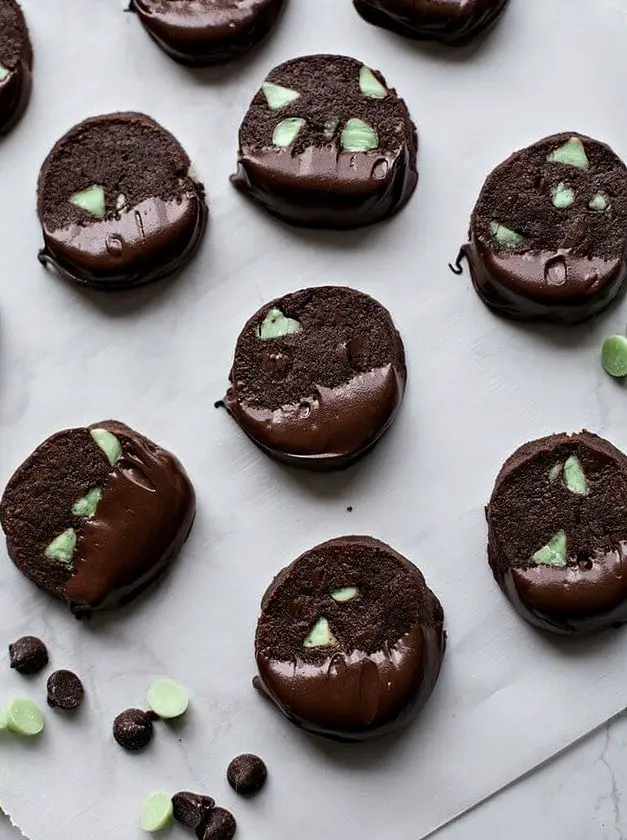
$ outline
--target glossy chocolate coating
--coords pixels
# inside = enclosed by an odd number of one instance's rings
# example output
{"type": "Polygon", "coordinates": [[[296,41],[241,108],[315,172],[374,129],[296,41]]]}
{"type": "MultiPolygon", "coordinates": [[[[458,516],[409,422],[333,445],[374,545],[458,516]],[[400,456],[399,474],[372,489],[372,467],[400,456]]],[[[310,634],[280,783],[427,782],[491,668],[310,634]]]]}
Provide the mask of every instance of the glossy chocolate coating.
{"type": "Polygon", "coordinates": [[[562,634],[584,634],[627,623],[627,458],[608,442],[588,432],[575,435],[554,435],[524,445],[506,462],[498,476],[487,511],[489,531],[488,556],[495,578],[516,609],[526,620],[543,629],[562,634]],[[560,478],[550,478],[551,469],[573,455],[579,459],[588,483],[588,495],[572,494],[560,478]],[[568,561],[560,567],[533,561],[533,554],[560,530],[565,530],[568,561]]]}
{"type": "Polygon", "coordinates": [[[377,71],[372,71],[385,90],[383,98],[369,97],[362,92],[359,81],[362,63],[352,58],[327,55],[315,55],[291,60],[271,71],[265,81],[299,92],[299,99],[273,110],[261,90],[256,95],[240,129],[237,173],[231,179],[234,186],[257,201],[271,214],[294,225],[317,228],[352,229],[378,222],[393,215],[405,205],[415,190],[418,179],[416,159],[418,142],[416,131],[404,102],[377,71]],[[362,119],[377,131],[379,147],[368,151],[343,151],[341,144],[342,129],[350,118],[362,119]],[[273,127],[289,118],[306,119],[305,127],[293,143],[281,148],[274,145],[273,127]]]}
{"type": "Polygon", "coordinates": [[[421,40],[432,40],[453,46],[463,46],[491,25],[504,10],[507,0],[354,0],[354,5],[359,14],[368,22],[390,30],[406,37],[421,40]]]}
{"type": "Polygon", "coordinates": [[[238,340],[225,405],[231,415],[251,439],[267,453],[288,464],[311,469],[336,469],[348,466],[371,449],[391,425],[401,404],[405,388],[406,374],[403,344],[388,312],[370,297],[354,290],[341,287],[321,287],[294,293],[266,304],[247,322],[238,340]],[[259,339],[258,331],[268,312],[277,309],[299,321],[302,329],[298,333],[268,340],[259,339]]]}
{"type": "Polygon", "coordinates": [[[131,9],[137,13],[146,31],[165,52],[181,64],[199,67],[228,62],[238,58],[255,46],[268,32],[274,24],[282,11],[284,0],[177,0],[131,0],[131,9]]]}
{"type": "MultiPolygon", "coordinates": [[[[257,630],[255,653],[259,675],[254,686],[267,695],[292,722],[311,733],[343,741],[362,741],[385,735],[406,725],[427,701],[437,681],[444,653],[445,643],[442,608],[416,567],[388,546],[369,537],[349,536],[329,541],[304,554],[277,576],[265,594],[262,603],[262,613],[257,630]],[[281,619],[273,603],[291,576],[300,574],[300,566],[317,562],[320,551],[335,559],[354,582],[359,576],[354,563],[346,562],[347,555],[362,550],[376,554],[386,563],[398,567],[417,602],[405,613],[406,630],[372,649],[368,639],[361,637],[359,646],[350,643],[350,628],[344,628],[343,637],[328,652],[308,659],[304,647],[288,658],[273,655],[271,634],[265,626],[268,621],[294,623],[294,635],[298,646],[298,625],[303,599],[295,598],[289,612],[281,619]],[[407,612],[413,612],[414,617],[408,620],[407,612]]],[[[309,587],[304,598],[319,601],[318,609],[331,610],[329,598],[309,587]]],[[[369,610],[367,583],[363,583],[363,610],[369,610]]],[[[374,609],[385,610],[387,605],[379,605],[374,609]]]]}
{"type": "Polygon", "coordinates": [[[29,100],[32,86],[32,73],[33,53],[28,31],[21,8],[15,0],[0,0],[0,66],[3,75],[8,71],[4,78],[0,79],[0,136],[10,131],[23,115],[29,100]]]}

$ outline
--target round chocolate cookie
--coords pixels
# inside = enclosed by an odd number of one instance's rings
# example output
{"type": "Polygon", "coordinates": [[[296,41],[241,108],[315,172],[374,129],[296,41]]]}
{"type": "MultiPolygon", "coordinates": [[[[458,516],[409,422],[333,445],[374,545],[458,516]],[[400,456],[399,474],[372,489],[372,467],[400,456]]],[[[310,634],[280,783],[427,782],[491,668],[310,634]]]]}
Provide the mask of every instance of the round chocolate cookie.
{"type": "Polygon", "coordinates": [[[288,464],[314,469],[336,469],[348,466],[371,449],[392,423],[401,404],[406,382],[405,358],[403,344],[387,310],[366,294],[348,288],[327,286],[298,291],[266,304],[247,323],[238,338],[225,406],[239,425],[254,442],[269,454],[288,464]]]}
{"type": "Polygon", "coordinates": [[[544,319],[567,322],[581,321],[602,310],[615,298],[627,276],[627,168],[608,146],[585,136],[566,133],[549,137],[513,155],[493,171],[486,181],[472,215],[468,245],[461,250],[468,260],[475,289],[486,304],[498,312],[518,319],[544,319]]]}
{"type": "Polygon", "coordinates": [[[284,5],[284,0],[185,0],[179,3],[168,0],[131,0],[131,9],[137,13],[146,31],[161,48],[176,61],[185,65],[202,66],[228,62],[239,57],[248,51],[264,37],[275,23],[284,5]]]}
{"type": "Polygon", "coordinates": [[[442,607],[417,568],[390,547],[370,537],[348,536],[326,542],[306,552],[277,576],[263,597],[261,615],[256,630],[255,653],[259,674],[254,686],[265,693],[292,722],[308,731],[338,740],[359,741],[381,736],[406,724],[426,702],[437,682],[445,647],[442,607]]]}
{"type": "Polygon", "coordinates": [[[525,444],[505,463],[498,476],[487,510],[489,533],[488,555],[494,576],[508,598],[523,617],[539,627],[559,633],[582,634],[627,622],[627,458],[610,443],[587,431],[576,435],[558,434],[525,444]]]}
{"type": "Polygon", "coordinates": [[[18,568],[38,586],[66,602],[79,619],[95,611],[112,609],[129,602],[164,573],[188,536],[195,514],[194,490],[181,464],[173,455],[125,425],[115,421],[105,421],[86,428],[75,428],[59,432],[40,445],[15,473],[7,485],[0,504],[0,521],[6,536],[9,555],[18,568]]]}
{"type": "Polygon", "coordinates": [[[354,5],[359,14],[368,22],[410,38],[422,40],[433,40],[453,46],[460,46],[470,41],[494,22],[504,10],[508,0],[354,0],[354,5]]]}
{"type": "Polygon", "coordinates": [[[238,170],[231,180],[236,187],[256,200],[270,213],[292,224],[320,228],[356,228],[383,220],[398,211],[410,198],[417,184],[417,134],[404,101],[387,84],[382,75],[352,58],[327,55],[314,55],[291,60],[272,70],[253,100],[240,128],[238,170]]]}
{"type": "Polygon", "coordinates": [[[0,0],[0,135],[9,131],[21,117],[29,101],[32,84],[31,75],[33,56],[29,34],[21,8],[15,0],[0,0]]]}
{"type": "Polygon", "coordinates": [[[120,113],[88,119],[74,127],[56,144],[43,165],[38,183],[38,212],[46,244],[38,256],[43,265],[53,265],[65,279],[103,289],[128,288],[161,279],[183,267],[193,255],[204,232],[207,215],[203,186],[190,176],[190,159],[173,136],[147,116],[135,113],[120,113]]]}

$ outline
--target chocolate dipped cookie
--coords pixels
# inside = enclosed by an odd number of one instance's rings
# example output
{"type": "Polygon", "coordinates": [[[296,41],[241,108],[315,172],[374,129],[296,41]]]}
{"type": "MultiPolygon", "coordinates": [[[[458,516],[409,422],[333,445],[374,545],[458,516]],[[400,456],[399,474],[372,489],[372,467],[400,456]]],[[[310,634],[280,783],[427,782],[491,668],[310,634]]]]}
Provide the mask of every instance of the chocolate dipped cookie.
{"type": "Polygon", "coordinates": [[[206,66],[227,62],[240,57],[260,41],[270,30],[279,16],[285,0],[177,0],[131,0],[131,10],[136,12],[147,33],[170,57],[182,64],[193,66],[206,66]]]}
{"type": "Polygon", "coordinates": [[[32,84],[32,69],[33,53],[27,26],[21,8],[15,0],[0,0],[0,135],[7,133],[21,117],[29,101],[32,84]]]}
{"type": "Polygon", "coordinates": [[[447,45],[458,46],[466,44],[490,26],[502,13],[508,0],[354,0],[354,5],[359,14],[368,22],[413,39],[438,41],[447,45]]]}
{"type": "Polygon", "coordinates": [[[604,309],[618,294],[627,277],[627,167],[608,146],[584,135],[566,133],[552,136],[514,154],[494,170],[485,183],[471,218],[469,241],[460,254],[467,257],[475,290],[486,304],[499,313],[518,319],[544,319],[570,323],[584,320],[604,309]]]}
{"type": "Polygon", "coordinates": [[[12,476],[0,501],[0,522],[5,533],[9,555],[21,572],[43,590],[64,601],[78,618],[96,611],[113,609],[131,601],[166,571],[188,536],[196,512],[193,486],[179,461],[170,453],[118,421],[105,421],[89,427],[63,430],[43,442],[12,476]]]}
{"type": "Polygon", "coordinates": [[[402,341],[387,310],[367,295],[349,288],[326,286],[298,291],[266,304],[245,325],[238,339],[230,379],[231,383],[224,401],[227,410],[246,434],[268,454],[288,464],[313,469],[336,469],[348,466],[371,449],[391,425],[401,404],[406,384],[405,356],[402,341]]]}
{"type": "Polygon", "coordinates": [[[253,100],[240,128],[237,173],[230,179],[236,187],[262,205],[268,212],[292,224],[320,228],[358,228],[387,218],[402,208],[412,195],[417,183],[417,134],[406,106],[380,73],[352,58],[328,55],[313,55],[288,61],[271,71],[253,100]]]}
{"type": "Polygon", "coordinates": [[[205,230],[207,213],[203,186],[190,175],[190,158],[176,139],[150,118],[142,114],[128,112],[90,118],[71,129],[53,148],[42,167],[38,185],[38,212],[45,244],[39,255],[41,264],[52,266],[67,280],[105,290],[128,288],[159,280],[182,268],[193,256],[205,230]]]}
{"type": "Polygon", "coordinates": [[[525,444],[506,461],[499,474],[487,509],[489,562],[497,582],[517,611],[527,620],[543,629],[564,634],[588,633],[627,622],[627,457],[607,441],[586,431],[579,434],[557,434],[525,444]]]}
{"type": "Polygon", "coordinates": [[[387,734],[407,724],[427,701],[437,681],[445,649],[442,607],[416,567],[386,544],[366,536],[346,536],[323,543],[307,552],[278,574],[265,594],[255,640],[255,655],[259,674],[254,686],[267,695],[293,723],[312,733],[343,741],[362,741],[387,734]]]}

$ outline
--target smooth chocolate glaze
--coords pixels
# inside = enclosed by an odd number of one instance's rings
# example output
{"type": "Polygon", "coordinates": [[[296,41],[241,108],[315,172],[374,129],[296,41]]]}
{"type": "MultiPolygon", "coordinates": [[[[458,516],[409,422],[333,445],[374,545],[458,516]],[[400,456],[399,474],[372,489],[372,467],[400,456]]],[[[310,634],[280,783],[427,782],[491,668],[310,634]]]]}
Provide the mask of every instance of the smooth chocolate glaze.
{"type": "Polygon", "coordinates": [[[192,0],[174,3],[169,0],[131,0],[131,10],[136,12],[148,34],[171,58],[184,65],[199,67],[228,62],[238,58],[247,52],[267,34],[283,10],[284,0],[192,0]]]}
{"type": "Polygon", "coordinates": [[[354,0],[354,5],[359,14],[368,22],[409,38],[420,40],[434,40],[452,46],[463,46],[491,25],[504,10],[507,0],[354,0]]]}

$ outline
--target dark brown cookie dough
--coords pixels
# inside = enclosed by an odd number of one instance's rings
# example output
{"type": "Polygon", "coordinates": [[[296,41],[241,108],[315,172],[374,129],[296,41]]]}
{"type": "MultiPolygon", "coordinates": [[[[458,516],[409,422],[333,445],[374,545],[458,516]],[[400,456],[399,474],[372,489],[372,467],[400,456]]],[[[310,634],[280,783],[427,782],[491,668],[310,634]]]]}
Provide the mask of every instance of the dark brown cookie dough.
{"type": "Polygon", "coordinates": [[[609,442],[591,433],[584,432],[574,435],[558,434],[525,444],[505,463],[498,476],[487,510],[489,533],[488,556],[495,578],[508,598],[523,617],[539,627],[559,633],[582,634],[627,622],[627,458],[609,442]]]}
{"type": "Polygon", "coordinates": [[[390,30],[409,38],[424,40],[433,40],[453,46],[464,45],[481,33],[495,21],[504,10],[508,0],[354,0],[354,6],[361,16],[368,22],[390,30]]]}
{"type": "Polygon", "coordinates": [[[284,0],[184,0],[180,3],[169,0],[131,0],[131,10],[136,12],[146,31],[167,54],[180,63],[192,66],[207,66],[237,59],[252,48],[268,33],[282,11],[284,0]]]}
{"type": "Polygon", "coordinates": [[[403,344],[387,310],[369,296],[349,288],[328,286],[302,290],[265,304],[247,323],[238,338],[225,405],[232,416],[251,439],[269,454],[289,464],[312,469],[336,469],[348,466],[371,449],[393,422],[402,400],[406,381],[405,358],[403,344]]]}
{"type": "Polygon", "coordinates": [[[312,55],[291,60],[272,70],[253,100],[240,128],[238,170],[231,180],[235,186],[261,204],[267,211],[292,224],[324,228],[356,228],[383,220],[397,212],[410,198],[417,184],[417,134],[404,101],[389,87],[381,74],[352,58],[328,55],[312,55]]]}
{"type": "Polygon", "coordinates": [[[515,318],[577,322],[592,316],[607,306],[617,295],[627,276],[627,168],[608,146],[584,135],[566,133],[547,138],[514,154],[492,172],[486,181],[472,215],[468,245],[462,249],[468,260],[475,289],[484,302],[499,313],[515,318]]]}
{"type": "Polygon", "coordinates": [[[207,213],[203,186],[190,177],[190,159],[174,137],[150,118],[139,113],[119,113],[88,119],[71,129],[54,147],[41,168],[38,187],[38,212],[46,244],[38,256],[43,265],[52,265],[65,279],[103,289],[128,288],[161,279],[182,268],[194,254],[205,229],[207,213]]]}
{"type": "Polygon", "coordinates": [[[31,74],[33,58],[32,48],[27,27],[21,8],[15,0],[0,0],[0,135],[9,131],[21,117],[29,101],[32,84],[31,74]]]}
{"type": "Polygon", "coordinates": [[[388,546],[369,537],[349,536],[325,542],[302,555],[276,577],[264,596],[256,634],[255,652],[259,676],[255,683],[293,723],[313,733],[344,741],[360,741],[383,735],[406,724],[428,700],[437,680],[445,648],[442,607],[415,566],[388,546]]]}
{"type": "Polygon", "coordinates": [[[65,430],[49,437],[17,470],[9,482],[0,503],[0,521],[6,536],[9,555],[18,568],[39,587],[66,602],[77,618],[95,611],[112,609],[131,601],[165,572],[187,538],[195,514],[195,498],[192,486],[180,462],[171,454],[128,427],[115,421],[105,421],[89,427],[65,430]]]}

